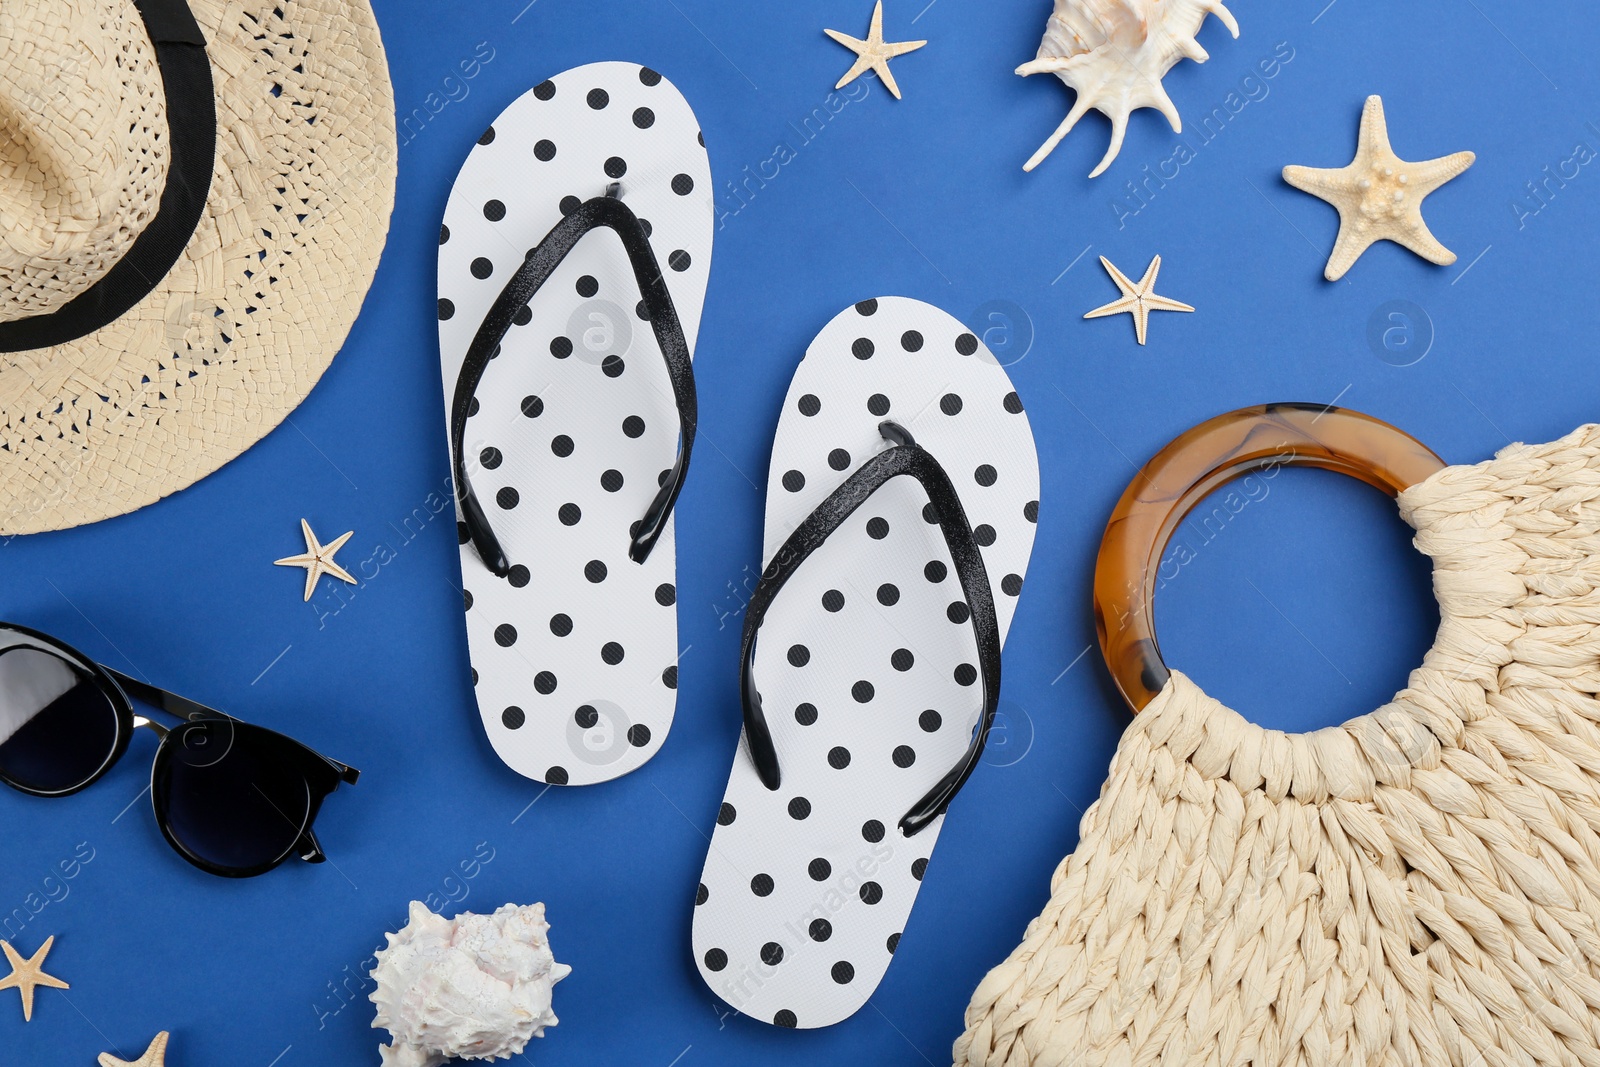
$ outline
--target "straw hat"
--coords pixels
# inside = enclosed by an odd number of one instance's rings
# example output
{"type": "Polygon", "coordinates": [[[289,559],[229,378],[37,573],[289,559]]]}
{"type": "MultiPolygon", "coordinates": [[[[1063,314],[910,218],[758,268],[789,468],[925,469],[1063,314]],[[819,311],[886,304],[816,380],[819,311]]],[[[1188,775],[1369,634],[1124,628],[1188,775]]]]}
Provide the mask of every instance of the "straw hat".
{"type": "Polygon", "coordinates": [[[276,426],[308,394],[345,339],[378,264],[393,203],[396,149],[392,91],[376,20],[364,0],[122,0],[5,0],[0,9],[0,535],[66,528],[129,512],[189,485],[234,458],[276,426]]]}

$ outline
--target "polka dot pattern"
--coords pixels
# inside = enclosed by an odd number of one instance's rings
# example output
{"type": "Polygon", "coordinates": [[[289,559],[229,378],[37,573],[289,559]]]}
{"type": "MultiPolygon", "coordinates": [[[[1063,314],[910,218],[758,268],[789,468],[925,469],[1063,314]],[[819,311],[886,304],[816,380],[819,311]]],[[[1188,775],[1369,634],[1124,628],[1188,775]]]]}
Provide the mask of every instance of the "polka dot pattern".
{"type": "MultiPolygon", "coordinates": [[[[696,959],[714,947],[728,955],[726,971],[701,973],[716,995],[755,1020],[787,1019],[798,1028],[826,1026],[859,1010],[883,978],[913,905],[942,822],[907,840],[897,826],[901,818],[964,754],[981,706],[970,612],[939,527],[924,520],[925,492],[913,479],[896,478],[878,490],[790,578],[763,620],[754,671],[782,763],[782,789],[770,792],[761,784],[742,746],[735,755],[724,800],[739,810],[735,824],[705,827],[713,839],[700,880],[710,895],[693,913],[696,959]],[[781,964],[767,967],[762,952],[771,943],[783,948],[781,964]],[[754,871],[772,879],[765,896],[752,891],[754,871]],[[735,976],[755,973],[764,981],[740,985],[735,976]]],[[[888,447],[876,428],[883,417],[899,419],[950,474],[971,522],[994,533],[983,553],[1003,634],[1018,600],[1002,592],[1003,575],[1025,576],[1035,527],[1024,513],[1039,494],[1038,468],[1026,415],[1007,408],[1014,387],[991,354],[956,320],[926,305],[900,298],[879,298],[848,308],[821,332],[797,371],[784,404],[769,470],[763,561],[771,561],[791,531],[855,470],[888,447]]]]}
{"type": "MultiPolygon", "coordinates": [[[[606,781],[633,770],[653,756],[669,733],[677,700],[676,553],[671,526],[643,566],[628,559],[629,531],[653,500],[659,470],[670,466],[677,449],[677,416],[654,333],[634,310],[642,294],[619,242],[597,238],[581,242],[523,309],[480,382],[464,439],[473,485],[515,569],[505,580],[487,571],[470,542],[460,544],[462,581],[475,602],[465,617],[483,727],[503,761],[529,778],[570,786],[606,781]]],[[[692,350],[699,328],[716,221],[704,197],[683,195],[673,187],[714,188],[694,112],[670,82],[631,63],[598,63],[569,70],[541,83],[507,108],[468,156],[451,192],[439,244],[439,324],[446,411],[471,338],[526,250],[534,248],[560,219],[620,179],[625,202],[647,226],[678,313],[692,350]]]]}

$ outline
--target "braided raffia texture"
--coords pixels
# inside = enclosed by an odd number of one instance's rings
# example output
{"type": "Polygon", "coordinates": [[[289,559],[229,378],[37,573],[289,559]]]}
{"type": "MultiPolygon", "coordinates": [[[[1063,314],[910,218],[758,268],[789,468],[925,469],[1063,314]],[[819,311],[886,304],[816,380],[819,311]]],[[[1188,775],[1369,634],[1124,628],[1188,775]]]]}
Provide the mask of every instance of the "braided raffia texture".
{"type": "Polygon", "coordinates": [[[369,5],[358,0],[188,0],[205,38],[216,91],[218,138],[214,175],[203,217],[183,255],[156,288],[117,321],[68,345],[0,355],[0,535],[64,528],[129,512],[183,488],[230,461],[275,427],[310,393],[352,326],[383,249],[393,202],[396,156],[393,96],[378,28],[369,5]]]}
{"type": "Polygon", "coordinates": [[[1393,703],[1339,727],[1297,736],[1255,727],[1178,673],[1122,737],[1100,797],[1082,819],[1079,846],[1054,872],[1048,906],[1027,928],[1022,944],[978,986],[953,1053],[958,1066],[1241,1065],[1480,1067],[1600,1064],[1600,614],[1600,427],[1588,426],[1551,445],[1511,447],[1483,465],[1448,468],[1402,494],[1399,505],[1433,560],[1442,624],[1437,643],[1393,703]]]}
{"type": "Polygon", "coordinates": [[[55,310],[81,293],[113,267],[156,212],[169,165],[163,84],[142,19],[131,0],[6,0],[0,8],[0,322],[55,310]]]}

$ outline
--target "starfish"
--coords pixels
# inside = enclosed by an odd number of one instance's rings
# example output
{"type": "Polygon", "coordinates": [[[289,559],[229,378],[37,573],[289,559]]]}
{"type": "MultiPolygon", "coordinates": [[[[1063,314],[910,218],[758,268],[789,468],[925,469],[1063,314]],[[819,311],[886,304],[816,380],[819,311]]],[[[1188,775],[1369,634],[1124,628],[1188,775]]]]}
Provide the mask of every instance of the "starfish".
{"type": "Polygon", "coordinates": [[[334,554],[353,536],[353,531],[347,532],[327,545],[320,544],[307,521],[302,518],[301,523],[307,551],[303,554],[276,560],[274,565],[304,567],[307,571],[304,600],[309,602],[320,577],[325,574],[351,584],[357,584],[356,579],[334,561],[334,554]]]}
{"type": "Polygon", "coordinates": [[[855,52],[858,58],[846,74],[836,84],[835,89],[842,88],[869,69],[874,71],[897,100],[903,98],[889,69],[888,60],[921,48],[926,45],[927,41],[884,42],[882,31],[882,0],[878,0],[875,6],[866,40],[861,40],[832,29],[823,30],[829,37],[855,52]]]}
{"type": "Polygon", "coordinates": [[[1356,155],[1351,165],[1331,170],[1288,165],[1283,171],[1283,180],[1334,205],[1340,214],[1340,231],[1324,272],[1329,281],[1340,279],[1369,246],[1381,240],[1390,240],[1439,265],[1453,264],[1457,257],[1431,234],[1421,214],[1421,201],[1430,193],[1468,169],[1476,159],[1470,150],[1422,162],[1405,162],[1395,155],[1390,145],[1381,97],[1368,96],[1362,114],[1356,155]]]}
{"type": "Polygon", "coordinates": [[[1145,346],[1149,314],[1153,310],[1181,312],[1194,312],[1193,307],[1173,299],[1154,293],[1153,289],[1161,264],[1161,256],[1155,255],[1144,276],[1137,285],[1132,282],[1104,256],[1099,257],[1102,265],[1118,286],[1124,297],[1089,312],[1083,318],[1095,318],[1128,312],[1134,317],[1138,343],[1145,346]]]}
{"type": "Polygon", "coordinates": [[[25,1022],[31,1021],[35,989],[40,986],[59,989],[71,988],[67,983],[44,972],[42,968],[44,959],[53,946],[54,937],[50,936],[31,959],[24,960],[9,942],[0,941],[0,947],[12,968],[11,974],[0,980],[0,990],[16,988],[20,991],[25,1022]]]}
{"type": "Polygon", "coordinates": [[[146,1051],[138,1060],[129,1062],[115,1057],[108,1053],[102,1053],[98,1059],[99,1067],[164,1067],[164,1054],[168,1044],[169,1033],[164,1031],[156,1036],[146,1051]]]}

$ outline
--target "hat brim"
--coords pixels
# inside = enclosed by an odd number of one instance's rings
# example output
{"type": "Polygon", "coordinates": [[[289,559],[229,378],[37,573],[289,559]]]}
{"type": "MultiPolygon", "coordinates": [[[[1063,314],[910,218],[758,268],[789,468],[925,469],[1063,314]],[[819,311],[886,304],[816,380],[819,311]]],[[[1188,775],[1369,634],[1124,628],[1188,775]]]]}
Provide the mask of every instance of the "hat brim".
{"type": "Polygon", "coordinates": [[[377,22],[366,0],[189,0],[205,38],[216,94],[217,142],[212,183],[203,214],[184,252],[164,278],[122,318],[71,343],[0,355],[0,534],[13,535],[68,528],[131,512],[188,486],[223,466],[270,432],[309,394],[345,340],[377,269],[393,208],[397,152],[392,89],[377,22]]]}

